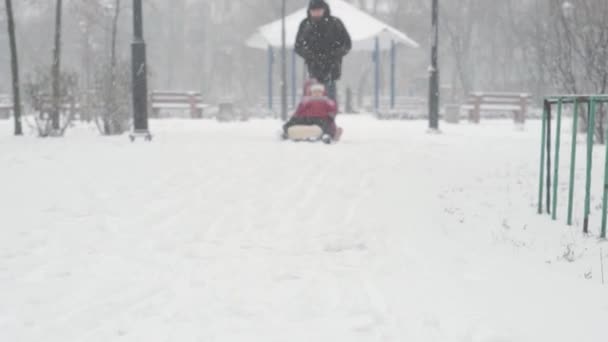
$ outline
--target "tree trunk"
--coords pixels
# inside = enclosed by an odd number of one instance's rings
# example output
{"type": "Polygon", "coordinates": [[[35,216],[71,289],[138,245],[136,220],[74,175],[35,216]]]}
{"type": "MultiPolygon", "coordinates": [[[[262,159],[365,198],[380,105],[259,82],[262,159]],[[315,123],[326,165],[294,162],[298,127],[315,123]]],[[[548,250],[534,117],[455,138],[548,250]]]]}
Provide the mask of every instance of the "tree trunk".
{"type": "Polygon", "coordinates": [[[56,7],[55,37],[55,42],[53,55],[52,72],[52,105],[53,105],[51,118],[53,131],[57,132],[61,129],[60,124],[60,116],[61,104],[60,95],[61,55],[61,31],[62,25],[61,21],[62,17],[62,0],[57,0],[56,7]]]}
{"type": "Polygon", "coordinates": [[[16,40],[14,19],[12,5],[12,0],[6,0],[6,7],[9,39],[10,43],[11,63],[12,79],[13,101],[14,125],[14,134],[17,136],[23,135],[21,122],[22,110],[21,104],[20,83],[18,61],[17,45],[16,40]]]}
{"type": "Polygon", "coordinates": [[[84,25],[82,39],[82,72],[84,76],[84,96],[81,103],[81,119],[90,122],[91,120],[91,109],[92,111],[91,100],[92,98],[90,93],[91,87],[91,64],[92,60],[91,55],[92,55],[90,42],[91,36],[91,28],[89,19],[87,18],[84,25]]]}
{"type": "Polygon", "coordinates": [[[120,10],[121,2],[120,0],[116,0],[115,5],[115,11],[112,24],[111,50],[111,64],[112,70],[114,73],[117,62],[116,51],[117,39],[118,23],[120,16],[120,10]]]}
{"type": "Polygon", "coordinates": [[[120,0],[115,0],[115,12],[112,20],[111,37],[111,42],[110,71],[108,87],[108,100],[106,106],[106,113],[104,121],[104,134],[111,135],[121,133],[121,128],[117,127],[120,121],[116,118],[118,109],[115,89],[116,77],[117,55],[116,57],[118,24],[120,16],[120,0]]]}

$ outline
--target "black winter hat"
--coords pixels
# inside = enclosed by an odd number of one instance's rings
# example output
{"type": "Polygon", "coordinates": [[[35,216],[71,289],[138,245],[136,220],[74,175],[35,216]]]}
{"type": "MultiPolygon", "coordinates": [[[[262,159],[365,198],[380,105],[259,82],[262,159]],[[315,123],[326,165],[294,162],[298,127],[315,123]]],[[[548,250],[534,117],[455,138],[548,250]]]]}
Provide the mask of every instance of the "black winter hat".
{"type": "Polygon", "coordinates": [[[323,0],[310,0],[309,7],[309,9],[315,9],[326,8],[328,7],[327,3],[323,0]]]}

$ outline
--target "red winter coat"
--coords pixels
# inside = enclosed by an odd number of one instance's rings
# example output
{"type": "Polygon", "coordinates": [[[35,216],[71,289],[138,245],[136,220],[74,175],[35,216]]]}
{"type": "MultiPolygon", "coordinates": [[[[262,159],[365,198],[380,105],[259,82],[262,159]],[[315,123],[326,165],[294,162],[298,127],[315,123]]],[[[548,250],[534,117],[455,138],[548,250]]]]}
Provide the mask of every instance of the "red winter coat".
{"type": "Polygon", "coordinates": [[[300,117],[323,118],[331,119],[335,118],[337,111],[337,107],[335,102],[327,97],[305,97],[299,105],[294,117],[300,117]]]}
{"type": "Polygon", "coordinates": [[[326,96],[320,97],[314,97],[306,96],[299,105],[294,117],[297,118],[310,118],[321,119],[327,122],[329,128],[329,132],[332,136],[336,136],[337,128],[335,121],[335,117],[337,112],[337,107],[335,102],[326,96]]]}

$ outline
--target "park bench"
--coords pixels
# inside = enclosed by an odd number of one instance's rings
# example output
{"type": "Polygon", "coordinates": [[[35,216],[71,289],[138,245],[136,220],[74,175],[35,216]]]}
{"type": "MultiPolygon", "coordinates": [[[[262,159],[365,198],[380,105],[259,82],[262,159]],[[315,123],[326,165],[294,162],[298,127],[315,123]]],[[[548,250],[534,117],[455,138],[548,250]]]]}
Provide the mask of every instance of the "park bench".
{"type": "MultiPolygon", "coordinates": [[[[158,118],[162,117],[164,111],[170,111],[185,112],[189,113],[189,117],[195,119],[199,119],[203,118],[204,110],[209,107],[208,105],[203,103],[202,97],[201,93],[192,91],[188,92],[155,91],[150,94],[150,106],[153,113],[153,117],[158,118]]],[[[169,117],[177,117],[174,112],[169,112],[169,117]]]]}
{"type": "Polygon", "coordinates": [[[395,104],[393,108],[390,108],[390,97],[382,97],[380,100],[383,105],[377,114],[378,118],[382,120],[405,120],[420,119],[426,117],[427,107],[427,99],[421,97],[397,96],[395,99],[395,104]]]}
{"type": "Polygon", "coordinates": [[[11,117],[13,109],[12,99],[11,99],[10,95],[6,94],[0,94],[0,119],[8,119],[11,117]]]}
{"type": "Polygon", "coordinates": [[[531,98],[530,94],[524,93],[511,93],[489,92],[475,92],[470,94],[466,103],[462,107],[468,114],[469,121],[476,123],[480,122],[482,113],[490,113],[488,112],[498,113],[498,115],[485,117],[492,118],[490,117],[501,118],[508,117],[511,112],[515,121],[517,123],[524,123],[526,119],[529,107],[531,103],[531,98]]]}

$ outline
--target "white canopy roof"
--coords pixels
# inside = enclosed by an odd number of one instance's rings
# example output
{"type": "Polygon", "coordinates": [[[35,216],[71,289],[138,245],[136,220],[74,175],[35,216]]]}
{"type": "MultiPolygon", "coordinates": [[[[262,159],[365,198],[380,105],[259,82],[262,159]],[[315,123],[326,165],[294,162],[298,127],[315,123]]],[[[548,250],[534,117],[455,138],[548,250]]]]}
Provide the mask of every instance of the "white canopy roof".
{"type": "MultiPolygon", "coordinates": [[[[416,49],[420,45],[405,34],[373,17],[350,4],[342,0],[326,0],[330,7],[332,15],[340,18],[349,32],[353,42],[353,50],[364,50],[371,51],[375,49],[375,38],[379,38],[380,42],[380,48],[383,50],[389,49],[392,41],[398,44],[402,44],[416,49]]],[[[266,49],[270,46],[275,47],[281,47],[281,30],[282,26],[281,19],[260,27],[257,30],[246,42],[247,46],[260,49],[266,49]]],[[[286,17],[286,43],[288,48],[292,48],[295,44],[297,34],[300,24],[307,16],[307,8],[303,8],[286,17]]]]}

